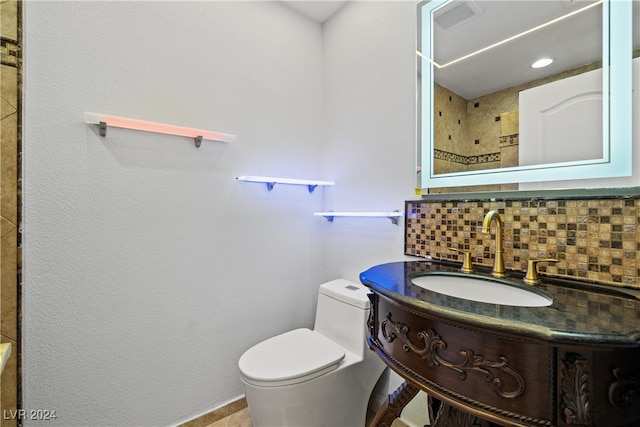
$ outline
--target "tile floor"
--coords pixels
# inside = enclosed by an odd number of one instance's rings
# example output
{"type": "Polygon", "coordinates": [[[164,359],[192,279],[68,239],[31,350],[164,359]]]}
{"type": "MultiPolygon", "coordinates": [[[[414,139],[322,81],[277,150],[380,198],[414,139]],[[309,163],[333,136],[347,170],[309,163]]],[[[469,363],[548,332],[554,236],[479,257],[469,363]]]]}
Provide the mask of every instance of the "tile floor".
{"type": "MultiPolygon", "coordinates": [[[[245,408],[237,412],[233,413],[226,417],[204,427],[252,427],[248,408],[245,408]]],[[[405,423],[398,419],[393,422],[392,427],[407,427],[405,423]]],[[[367,427],[369,426],[372,419],[372,416],[368,418],[367,423],[367,427]]]]}
{"type": "Polygon", "coordinates": [[[219,420],[205,427],[253,427],[250,420],[249,411],[247,407],[245,408],[231,414],[226,417],[219,420]]]}

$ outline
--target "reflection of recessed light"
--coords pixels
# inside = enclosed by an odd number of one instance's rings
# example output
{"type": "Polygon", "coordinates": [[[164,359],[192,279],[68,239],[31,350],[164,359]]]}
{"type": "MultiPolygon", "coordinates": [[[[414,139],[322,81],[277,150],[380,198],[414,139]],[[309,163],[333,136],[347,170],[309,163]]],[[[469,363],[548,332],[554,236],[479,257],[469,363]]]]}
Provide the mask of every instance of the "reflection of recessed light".
{"type": "Polygon", "coordinates": [[[547,66],[551,64],[554,60],[550,58],[543,58],[534,62],[531,66],[533,68],[542,68],[547,66]]]}

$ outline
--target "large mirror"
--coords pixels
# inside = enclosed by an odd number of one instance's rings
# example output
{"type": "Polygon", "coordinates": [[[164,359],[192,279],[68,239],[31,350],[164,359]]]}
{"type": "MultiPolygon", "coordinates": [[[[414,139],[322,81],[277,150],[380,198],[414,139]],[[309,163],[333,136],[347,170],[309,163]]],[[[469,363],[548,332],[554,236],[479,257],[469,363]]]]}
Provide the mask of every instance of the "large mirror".
{"type": "Polygon", "coordinates": [[[531,189],[527,183],[631,176],[633,167],[632,144],[633,108],[632,86],[638,78],[633,76],[632,64],[640,46],[638,28],[639,2],[627,0],[548,0],[526,1],[464,0],[431,0],[419,4],[418,69],[419,92],[418,101],[418,184],[423,194],[444,188],[495,190],[531,189]],[[533,66],[534,62],[543,59],[552,60],[545,67],[533,66]]]}

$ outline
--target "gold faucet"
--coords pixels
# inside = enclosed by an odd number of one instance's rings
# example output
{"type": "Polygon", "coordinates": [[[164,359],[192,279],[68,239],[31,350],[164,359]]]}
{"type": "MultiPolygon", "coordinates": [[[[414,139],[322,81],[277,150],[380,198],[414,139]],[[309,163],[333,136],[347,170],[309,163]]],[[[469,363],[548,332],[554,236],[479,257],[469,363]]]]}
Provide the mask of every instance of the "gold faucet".
{"type": "Polygon", "coordinates": [[[492,275],[499,278],[505,277],[505,271],[503,253],[503,223],[501,218],[497,211],[490,211],[485,215],[483,223],[482,234],[490,234],[491,230],[490,231],[491,222],[495,219],[496,227],[495,240],[496,244],[494,265],[492,275]]]}

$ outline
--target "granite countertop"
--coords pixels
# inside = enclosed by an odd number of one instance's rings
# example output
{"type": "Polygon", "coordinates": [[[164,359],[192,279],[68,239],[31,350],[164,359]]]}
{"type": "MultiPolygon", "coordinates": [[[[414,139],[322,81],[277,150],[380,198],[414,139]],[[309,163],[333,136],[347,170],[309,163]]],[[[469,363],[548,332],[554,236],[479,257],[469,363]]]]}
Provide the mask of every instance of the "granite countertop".
{"type": "MultiPolygon", "coordinates": [[[[432,260],[418,261],[394,262],[375,266],[359,274],[361,282],[374,291],[413,309],[441,318],[472,326],[478,326],[499,332],[515,334],[554,343],[581,344],[623,347],[634,347],[640,345],[640,290],[614,287],[559,278],[541,277],[543,283],[535,286],[538,292],[545,293],[553,299],[553,304],[545,307],[526,307],[501,305],[467,300],[446,295],[425,289],[412,283],[412,279],[418,276],[433,274],[465,274],[459,272],[460,264],[432,260]]],[[[507,280],[515,286],[529,289],[533,288],[522,282],[522,273],[508,271],[507,280]]],[[[472,275],[490,279],[490,271],[478,268],[472,275]]]]}

